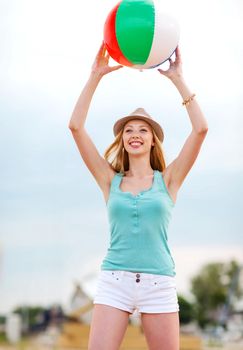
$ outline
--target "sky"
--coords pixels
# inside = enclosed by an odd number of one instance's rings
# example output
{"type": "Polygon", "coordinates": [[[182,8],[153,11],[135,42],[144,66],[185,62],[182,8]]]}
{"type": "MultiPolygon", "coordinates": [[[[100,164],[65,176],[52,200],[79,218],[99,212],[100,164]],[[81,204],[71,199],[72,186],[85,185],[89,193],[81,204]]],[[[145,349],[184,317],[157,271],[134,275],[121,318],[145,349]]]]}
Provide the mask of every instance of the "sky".
{"type": "MultiPolygon", "coordinates": [[[[90,68],[103,37],[103,26],[108,13],[117,2],[112,0],[103,1],[49,0],[0,1],[0,41],[1,45],[0,68],[0,194],[0,313],[8,312],[18,305],[29,304],[40,304],[46,306],[57,301],[67,306],[75,281],[82,282],[88,293],[92,295],[100,263],[105,255],[109,242],[109,225],[103,195],[80,156],[68,127],[69,120],[77,99],[89,75],[90,68]]],[[[243,166],[242,132],[243,128],[242,60],[243,54],[242,24],[243,5],[241,0],[187,0],[183,1],[161,1],[161,6],[178,20],[180,27],[180,47],[182,55],[184,76],[190,89],[195,92],[209,125],[209,131],[197,160],[180,189],[169,230],[169,242],[176,265],[178,292],[190,297],[190,279],[206,262],[236,260],[243,264],[242,186],[243,166]]],[[[163,127],[165,133],[164,148],[168,165],[176,157],[191,130],[190,122],[178,92],[171,82],[154,70],[137,71],[128,67],[105,76],[98,86],[91,104],[86,124],[86,128],[101,155],[113,140],[112,127],[115,120],[129,113],[138,107],[144,107],[163,127]]]]}

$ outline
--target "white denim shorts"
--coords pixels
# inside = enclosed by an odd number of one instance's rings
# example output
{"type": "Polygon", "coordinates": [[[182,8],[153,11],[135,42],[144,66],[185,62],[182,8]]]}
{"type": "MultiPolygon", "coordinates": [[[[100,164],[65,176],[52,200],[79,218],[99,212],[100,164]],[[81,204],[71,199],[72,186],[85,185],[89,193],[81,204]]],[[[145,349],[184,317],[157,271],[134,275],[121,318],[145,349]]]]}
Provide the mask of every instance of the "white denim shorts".
{"type": "Polygon", "coordinates": [[[108,305],[127,311],[132,314],[136,310],[141,313],[166,313],[179,311],[179,306],[178,302],[175,277],[173,276],[162,275],[137,272],[114,270],[100,270],[95,296],[93,303],[96,304],[103,304],[108,305]]]}

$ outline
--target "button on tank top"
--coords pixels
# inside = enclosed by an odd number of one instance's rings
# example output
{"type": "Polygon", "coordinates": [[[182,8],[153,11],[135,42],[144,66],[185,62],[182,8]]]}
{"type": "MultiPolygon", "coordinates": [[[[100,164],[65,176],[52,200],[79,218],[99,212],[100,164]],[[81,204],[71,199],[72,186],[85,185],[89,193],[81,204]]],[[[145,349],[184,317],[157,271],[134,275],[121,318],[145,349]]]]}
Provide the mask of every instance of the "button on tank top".
{"type": "Polygon", "coordinates": [[[101,270],[124,270],[134,272],[141,272],[173,276],[176,274],[175,269],[175,264],[168,245],[168,227],[174,205],[174,203],[167,189],[161,172],[154,169],[153,184],[148,190],[140,191],[136,196],[129,192],[125,192],[120,189],[120,184],[124,175],[118,172],[113,178],[111,184],[109,198],[107,204],[108,215],[110,230],[110,244],[106,255],[101,265],[101,270]]]}

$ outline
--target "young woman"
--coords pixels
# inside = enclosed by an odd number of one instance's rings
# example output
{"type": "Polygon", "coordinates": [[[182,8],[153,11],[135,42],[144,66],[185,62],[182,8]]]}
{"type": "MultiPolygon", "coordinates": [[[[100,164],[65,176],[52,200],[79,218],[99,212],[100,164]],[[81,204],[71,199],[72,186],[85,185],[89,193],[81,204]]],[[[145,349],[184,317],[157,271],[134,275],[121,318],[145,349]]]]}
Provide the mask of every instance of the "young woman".
{"type": "Polygon", "coordinates": [[[208,129],[207,123],[193,94],[183,79],[181,56],[178,47],[175,52],[175,60],[170,59],[170,65],[167,71],[158,68],[159,73],[170,79],[181,95],[183,103],[188,113],[192,127],[191,132],[177,157],[166,167],[162,149],[162,144],[164,136],[162,127],[141,107],[130,114],[117,120],[113,128],[115,140],[102,157],[87,133],[84,126],[91,99],[99,83],[103,76],[123,67],[119,65],[113,67],[109,67],[109,57],[103,42],[93,64],[90,76],[75,106],[69,126],[83,160],[94,177],[103,193],[106,202],[111,232],[110,246],[102,263],[94,302],[88,350],[115,350],[119,348],[126,330],[130,315],[137,309],[140,313],[143,330],[150,350],[179,350],[179,309],[175,279],[175,266],[167,241],[167,230],[172,211],[176,201],[177,193],[185,178],[196,160],[208,129]]]}

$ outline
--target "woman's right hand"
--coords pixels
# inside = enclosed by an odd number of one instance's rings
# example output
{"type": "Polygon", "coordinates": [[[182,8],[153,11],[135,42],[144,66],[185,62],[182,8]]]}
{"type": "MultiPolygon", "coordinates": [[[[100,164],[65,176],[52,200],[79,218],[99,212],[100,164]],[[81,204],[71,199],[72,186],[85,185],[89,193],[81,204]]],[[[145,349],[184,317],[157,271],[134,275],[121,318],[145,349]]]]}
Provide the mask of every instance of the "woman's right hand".
{"type": "Polygon", "coordinates": [[[97,54],[94,62],[92,66],[92,73],[97,75],[100,77],[101,77],[111,72],[119,69],[124,67],[122,65],[118,65],[114,66],[113,67],[109,66],[109,60],[110,56],[107,51],[105,45],[103,41],[97,54]]]}

